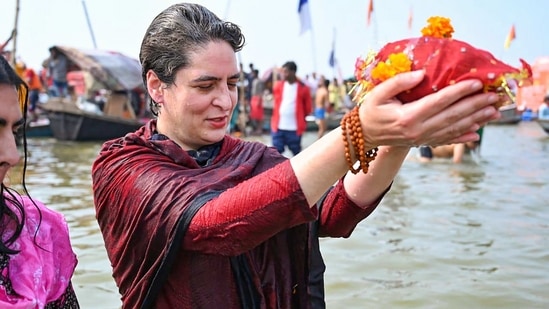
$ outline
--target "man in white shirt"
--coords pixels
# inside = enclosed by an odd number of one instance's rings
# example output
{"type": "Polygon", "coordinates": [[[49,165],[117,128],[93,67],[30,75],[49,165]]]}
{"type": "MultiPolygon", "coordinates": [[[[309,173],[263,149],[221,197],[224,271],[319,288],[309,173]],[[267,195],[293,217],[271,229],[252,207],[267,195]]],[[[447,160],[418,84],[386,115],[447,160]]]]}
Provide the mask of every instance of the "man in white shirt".
{"type": "Polygon", "coordinates": [[[280,153],[284,153],[286,145],[289,149],[295,155],[301,151],[301,138],[306,129],[307,124],[305,117],[312,112],[312,101],[310,89],[307,85],[296,77],[297,65],[292,61],[288,61],[282,67],[282,71],[283,79],[276,82],[273,88],[273,96],[274,100],[273,109],[273,114],[271,120],[271,126],[272,144],[280,153]]]}

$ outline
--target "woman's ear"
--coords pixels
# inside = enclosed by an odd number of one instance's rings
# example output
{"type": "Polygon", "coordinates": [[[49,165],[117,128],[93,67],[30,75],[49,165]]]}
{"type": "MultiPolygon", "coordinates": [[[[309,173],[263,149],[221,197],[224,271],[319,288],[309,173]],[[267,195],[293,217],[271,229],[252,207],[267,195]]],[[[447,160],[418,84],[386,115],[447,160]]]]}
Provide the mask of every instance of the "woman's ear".
{"type": "Polygon", "coordinates": [[[163,103],[163,89],[166,87],[163,87],[163,83],[158,77],[154,71],[150,70],[146,73],[146,79],[147,89],[150,96],[153,101],[160,104],[163,103]]]}

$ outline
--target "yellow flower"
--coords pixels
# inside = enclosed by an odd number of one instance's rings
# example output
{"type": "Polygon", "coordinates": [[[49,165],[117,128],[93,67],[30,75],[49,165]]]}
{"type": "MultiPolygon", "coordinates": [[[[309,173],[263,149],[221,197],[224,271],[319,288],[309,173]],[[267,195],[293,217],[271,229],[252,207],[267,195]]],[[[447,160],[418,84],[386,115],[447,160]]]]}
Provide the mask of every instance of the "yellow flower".
{"type": "Polygon", "coordinates": [[[376,53],[370,52],[367,57],[363,59],[359,57],[355,63],[355,76],[357,80],[350,92],[352,93],[353,101],[360,105],[365,97],[365,94],[369,92],[378,84],[400,73],[411,71],[412,66],[412,62],[405,53],[398,53],[390,54],[385,62],[376,60],[376,53]]]}
{"type": "Polygon", "coordinates": [[[396,53],[394,54],[390,54],[388,58],[385,62],[380,62],[372,69],[371,74],[372,79],[382,82],[400,73],[407,72],[411,71],[412,63],[405,53],[396,53]]]}
{"type": "Polygon", "coordinates": [[[449,18],[437,16],[434,16],[427,19],[428,25],[421,30],[422,35],[431,37],[440,38],[452,38],[452,34],[454,31],[449,18]]]}

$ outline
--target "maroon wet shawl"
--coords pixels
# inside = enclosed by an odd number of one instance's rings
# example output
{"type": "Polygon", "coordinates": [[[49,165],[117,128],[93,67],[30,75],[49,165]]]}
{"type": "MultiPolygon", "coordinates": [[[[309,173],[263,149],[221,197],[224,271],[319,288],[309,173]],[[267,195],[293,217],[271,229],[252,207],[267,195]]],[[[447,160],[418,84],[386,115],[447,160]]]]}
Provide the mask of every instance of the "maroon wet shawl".
{"type": "MultiPolygon", "coordinates": [[[[154,120],[141,129],[120,139],[105,143],[92,169],[94,197],[97,217],[113,269],[113,276],[121,294],[124,308],[139,308],[148,292],[154,277],[161,264],[167,260],[167,252],[174,252],[166,279],[155,298],[154,308],[238,308],[241,304],[231,265],[230,257],[240,256],[249,266],[252,284],[263,308],[310,308],[309,285],[310,224],[317,217],[317,209],[309,207],[288,161],[275,150],[260,143],[245,141],[226,136],[219,154],[210,166],[200,168],[192,157],[170,140],[149,140],[156,125],[154,120]],[[182,241],[177,238],[183,212],[197,210],[182,241]]],[[[341,180],[326,197],[319,221],[321,236],[348,237],[358,222],[375,210],[379,201],[364,210],[347,199],[341,180]]]]}

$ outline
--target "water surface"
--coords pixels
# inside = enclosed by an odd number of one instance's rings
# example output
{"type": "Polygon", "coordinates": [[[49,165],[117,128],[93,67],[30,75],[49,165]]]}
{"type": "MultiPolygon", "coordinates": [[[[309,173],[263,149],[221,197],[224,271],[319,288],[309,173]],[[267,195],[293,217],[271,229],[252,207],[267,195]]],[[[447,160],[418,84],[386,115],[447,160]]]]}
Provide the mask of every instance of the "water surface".
{"type": "MultiPolygon", "coordinates": [[[[321,239],[321,245],[327,265],[326,286],[328,308],[549,308],[549,211],[549,176],[546,167],[549,163],[549,137],[534,122],[522,122],[516,125],[502,126],[490,125],[485,130],[480,155],[458,165],[445,160],[437,160],[428,164],[417,162],[414,148],[394,183],[392,189],[375,212],[360,224],[349,239],[321,239]]],[[[82,308],[120,308],[120,302],[94,212],[90,173],[91,165],[100,147],[100,143],[59,142],[53,139],[31,139],[27,185],[32,195],[65,215],[69,224],[73,246],[80,260],[73,280],[82,308]]],[[[315,133],[308,133],[304,143],[314,141],[315,133]]],[[[258,138],[269,144],[269,136],[258,138]]]]}

